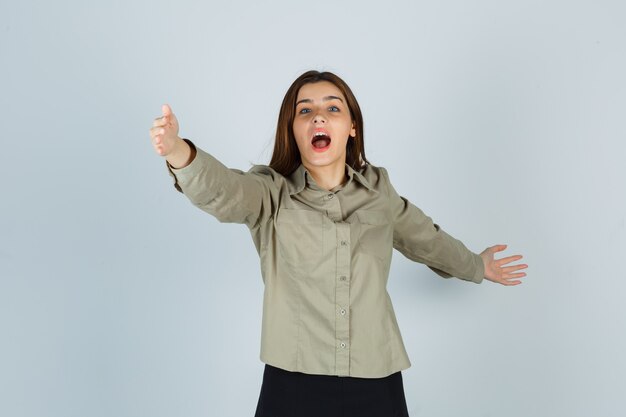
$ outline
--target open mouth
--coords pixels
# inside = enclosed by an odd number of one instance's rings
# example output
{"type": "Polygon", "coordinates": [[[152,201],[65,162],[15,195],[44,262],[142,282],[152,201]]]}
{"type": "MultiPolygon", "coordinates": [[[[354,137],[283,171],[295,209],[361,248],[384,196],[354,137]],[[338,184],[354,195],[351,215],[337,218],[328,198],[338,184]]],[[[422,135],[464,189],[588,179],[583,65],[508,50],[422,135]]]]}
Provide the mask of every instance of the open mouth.
{"type": "Polygon", "coordinates": [[[314,150],[320,152],[325,150],[329,148],[331,141],[331,139],[327,132],[317,131],[312,138],[311,143],[314,150]]]}

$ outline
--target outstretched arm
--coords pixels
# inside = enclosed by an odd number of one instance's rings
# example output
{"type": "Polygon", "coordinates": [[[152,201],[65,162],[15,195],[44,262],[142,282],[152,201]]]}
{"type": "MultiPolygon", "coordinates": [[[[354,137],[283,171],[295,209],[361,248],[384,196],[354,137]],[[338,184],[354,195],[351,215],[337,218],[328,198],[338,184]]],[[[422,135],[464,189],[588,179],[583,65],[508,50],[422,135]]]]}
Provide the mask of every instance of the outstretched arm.
{"type": "Polygon", "coordinates": [[[228,168],[212,155],[195,146],[189,139],[183,139],[178,136],[179,124],[169,105],[165,104],[162,107],[162,116],[155,119],[150,134],[155,151],[166,159],[169,172],[175,181],[174,187],[186,196],[195,206],[212,215],[220,222],[241,223],[253,228],[272,217],[274,183],[271,170],[263,166],[255,166],[247,172],[233,168],[228,168]]]}
{"type": "Polygon", "coordinates": [[[494,259],[494,253],[502,251],[507,247],[506,243],[489,247],[482,252],[480,254],[484,264],[484,278],[493,282],[508,286],[521,284],[521,281],[515,279],[526,276],[525,272],[514,272],[523,269],[529,266],[525,264],[519,264],[503,267],[505,265],[511,262],[516,261],[522,258],[522,255],[514,255],[499,259],[494,259]]]}
{"type": "Polygon", "coordinates": [[[389,195],[392,215],[394,224],[393,247],[409,259],[426,265],[440,276],[444,278],[456,277],[461,279],[478,283],[482,282],[484,274],[484,262],[478,254],[471,251],[459,240],[453,237],[446,232],[420,209],[404,197],[400,196],[390,182],[386,169],[381,167],[381,171],[384,176],[389,195]]]}

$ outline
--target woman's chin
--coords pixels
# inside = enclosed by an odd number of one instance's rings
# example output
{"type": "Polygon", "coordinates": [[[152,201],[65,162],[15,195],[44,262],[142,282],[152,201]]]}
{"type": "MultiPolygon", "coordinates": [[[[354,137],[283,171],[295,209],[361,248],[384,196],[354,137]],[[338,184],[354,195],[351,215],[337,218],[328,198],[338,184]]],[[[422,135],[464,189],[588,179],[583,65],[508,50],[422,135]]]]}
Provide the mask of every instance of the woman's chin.
{"type": "Polygon", "coordinates": [[[316,167],[322,167],[337,164],[343,165],[345,162],[345,155],[342,160],[341,156],[336,156],[329,152],[323,152],[325,153],[309,155],[305,160],[306,161],[305,165],[316,167]]]}

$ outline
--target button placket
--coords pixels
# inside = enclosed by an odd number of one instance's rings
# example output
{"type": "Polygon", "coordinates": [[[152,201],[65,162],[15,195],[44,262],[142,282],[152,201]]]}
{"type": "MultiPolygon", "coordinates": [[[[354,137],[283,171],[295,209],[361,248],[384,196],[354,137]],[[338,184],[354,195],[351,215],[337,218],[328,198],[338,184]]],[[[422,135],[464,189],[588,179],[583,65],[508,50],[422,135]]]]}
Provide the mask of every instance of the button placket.
{"type": "Polygon", "coordinates": [[[336,353],[336,369],[338,375],[349,375],[350,355],[349,343],[350,339],[349,317],[350,295],[350,287],[348,279],[350,272],[351,255],[350,238],[350,223],[336,222],[337,262],[335,297],[336,310],[337,318],[335,322],[335,327],[337,348],[336,353]]]}
{"type": "Polygon", "coordinates": [[[323,202],[324,208],[328,217],[335,222],[342,221],[342,215],[341,206],[338,198],[332,193],[322,195],[321,199],[323,202]]]}

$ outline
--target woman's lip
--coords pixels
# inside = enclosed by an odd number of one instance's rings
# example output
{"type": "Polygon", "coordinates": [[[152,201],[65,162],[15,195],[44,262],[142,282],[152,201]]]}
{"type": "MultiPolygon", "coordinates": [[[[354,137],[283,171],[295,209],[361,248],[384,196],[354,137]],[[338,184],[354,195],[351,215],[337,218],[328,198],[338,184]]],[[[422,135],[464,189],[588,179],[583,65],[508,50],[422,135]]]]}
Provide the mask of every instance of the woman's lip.
{"type": "Polygon", "coordinates": [[[311,139],[311,146],[315,152],[323,152],[329,149],[332,142],[332,140],[329,133],[326,129],[322,128],[315,128],[311,139]],[[323,133],[328,139],[328,145],[322,148],[318,148],[313,145],[313,143],[314,143],[318,133],[323,133]]]}
{"type": "Polygon", "coordinates": [[[331,137],[329,133],[326,129],[320,128],[316,128],[313,133],[311,137],[311,142],[315,139],[317,134],[321,132],[322,133],[328,137],[330,139],[331,137]]]}

